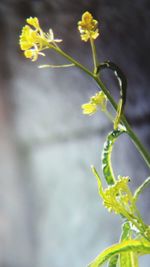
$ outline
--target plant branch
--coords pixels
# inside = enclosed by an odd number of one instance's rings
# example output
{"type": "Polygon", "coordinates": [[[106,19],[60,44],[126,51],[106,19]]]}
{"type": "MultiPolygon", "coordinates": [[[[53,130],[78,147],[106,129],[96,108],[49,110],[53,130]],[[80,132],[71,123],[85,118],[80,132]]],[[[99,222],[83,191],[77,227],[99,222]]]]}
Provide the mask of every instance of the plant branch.
{"type": "MultiPolygon", "coordinates": [[[[114,109],[117,110],[117,105],[110,93],[107,89],[106,87],[99,77],[94,73],[89,70],[84,66],[67,54],[64,51],[57,47],[53,47],[53,49],[72,63],[77,67],[83,71],[87,74],[94,79],[97,84],[105,94],[109,100],[114,109]]],[[[150,156],[148,152],[142,144],[139,139],[133,131],[131,127],[127,121],[125,116],[122,113],[121,120],[121,121],[124,125],[125,126],[128,133],[137,149],[140,153],[143,158],[147,164],[150,169],[150,156]]]]}
{"type": "Polygon", "coordinates": [[[93,60],[94,68],[93,73],[96,74],[97,70],[97,64],[96,51],[95,45],[93,40],[91,36],[90,41],[92,52],[93,60]]]}

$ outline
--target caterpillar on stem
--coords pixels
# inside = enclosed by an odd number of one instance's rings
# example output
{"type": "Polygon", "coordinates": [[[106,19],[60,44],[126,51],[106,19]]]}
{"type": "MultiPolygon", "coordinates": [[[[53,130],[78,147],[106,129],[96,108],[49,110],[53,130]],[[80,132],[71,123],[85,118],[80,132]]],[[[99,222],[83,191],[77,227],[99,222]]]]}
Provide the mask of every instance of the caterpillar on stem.
{"type": "Polygon", "coordinates": [[[115,176],[112,168],[111,161],[111,157],[113,146],[116,140],[121,134],[126,133],[126,130],[124,129],[118,129],[109,133],[105,142],[104,145],[102,153],[102,168],[104,176],[109,186],[115,183],[115,176]]]}
{"type": "Polygon", "coordinates": [[[120,93],[120,99],[118,103],[117,113],[114,122],[114,129],[117,129],[121,118],[121,116],[123,112],[126,101],[127,82],[127,80],[121,69],[114,63],[110,61],[106,61],[97,66],[97,70],[96,74],[98,74],[101,70],[106,68],[112,70],[117,79],[119,85],[120,93]]]}

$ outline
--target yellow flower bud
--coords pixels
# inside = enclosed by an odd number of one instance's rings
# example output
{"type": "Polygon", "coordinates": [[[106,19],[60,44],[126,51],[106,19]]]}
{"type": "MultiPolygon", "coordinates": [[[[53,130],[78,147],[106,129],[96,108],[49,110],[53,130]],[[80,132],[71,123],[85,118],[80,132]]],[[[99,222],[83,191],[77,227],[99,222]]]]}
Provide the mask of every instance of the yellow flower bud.
{"type": "Polygon", "coordinates": [[[24,53],[25,57],[31,59],[32,61],[36,61],[38,57],[38,51],[34,50],[30,50],[32,49],[28,50],[25,50],[24,53]]]}
{"type": "Polygon", "coordinates": [[[95,39],[99,36],[99,32],[97,28],[98,22],[97,20],[93,19],[93,17],[87,10],[82,16],[82,20],[78,22],[78,29],[80,33],[81,37],[81,40],[85,41],[85,42],[89,40],[91,37],[91,39],[95,39]]]}
{"type": "Polygon", "coordinates": [[[33,51],[31,50],[26,50],[25,49],[24,54],[26,58],[30,58],[30,60],[33,56],[33,51]]]}

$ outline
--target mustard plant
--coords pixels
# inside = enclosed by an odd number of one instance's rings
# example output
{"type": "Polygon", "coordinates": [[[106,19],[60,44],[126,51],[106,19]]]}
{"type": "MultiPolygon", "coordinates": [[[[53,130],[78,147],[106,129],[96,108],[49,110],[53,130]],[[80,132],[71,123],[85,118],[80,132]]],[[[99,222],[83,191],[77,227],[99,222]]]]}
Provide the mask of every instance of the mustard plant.
{"type": "Polygon", "coordinates": [[[124,108],[126,101],[127,80],[121,69],[114,63],[110,61],[99,62],[96,53],[95,41],[99,36],[98,21],[94,19],[91,13],[87,11],[83,13],[82,17],[77,26],[82,41],[90,43],[93,61],[93,68],[91,71],[62,50],[59,44],[63,40],[54,38],[54,34],[51,28],[48,33],[45,33],[40,26],[39,20],[35,17],[31,17],[26,20],[27,24],[23,28],[20,37],[20,47],[24,52],[24,56],[32,61],[36,61],[39,56],[45,56],[44,50],[50,49],[61,55],[67,60],[67,64],[57,65],[43,65],[38,67],[42,68],[46,67],[59,68],[74,66],[80,69],[89,76],[97,83],[99,90],[95,95],[90,97],[89,101],[81,106],[84,115],[92,115],[100,110],[100,111],[105,113],[112,122],[112,131],[107,136],[103,147],[101,163],[104,178],[107,183],[107,187],[103,189],[102,179],[94,166],[91,166],[92,171],[97,180],[99,194],[105,208],[110,212],[114,213],[121,218],[122,228],[121,236],[119,242],[106,249],[95,258],[88,266],[91,267],[100,267],[107,261],[109,267],[139,267],[139,256],[150,253],[150,226],[145,223],[137,207],[136,203],[139,196],[150,183],[150,177],[147,178],[133,194],[129,186],[130,177],[121,176],[115,177],[111,161],[111,156],[113,147],[118,137],[125,134],[129,136],[148,166],[150,168],[150,156],[130,126],[124,114],[124,108]],[[120,92],[120,98],[117,104],[113,97],[102,81],[100,73],[102,69],[111,69],[117,79],[120,92]],[[114,117],[108,110],[106,105],[109,101],[116,112],[114,117]]]}

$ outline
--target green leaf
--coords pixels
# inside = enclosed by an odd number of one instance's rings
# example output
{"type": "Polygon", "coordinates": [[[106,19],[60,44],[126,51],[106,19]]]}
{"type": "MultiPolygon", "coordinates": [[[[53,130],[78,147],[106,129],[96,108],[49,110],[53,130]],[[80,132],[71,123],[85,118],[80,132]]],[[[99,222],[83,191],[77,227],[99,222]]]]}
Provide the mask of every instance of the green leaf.
{"type": "Polygon", "coordinates": [[[129,235],[131,230],[130,228],[130,225],[128,221],[127,220],[124,224],[123,222],[122,228],[121,241],[124,241],[129,239],[129,235]]]}
{"type": "Polygon", "coordinates": [[[116,256],[111,257],[109,261],[108,267],[117,267],[118,257],[118,255],[114,255],[116,256]]]}
{"type": "Polygon", "coordinates": [[[138,256],[136,252],[124,252],[126,253],[121,253],[120,256],[120,267],[137,267],[139,266],[138,261],[138,256]]]}
{"type": "MultiPolygon", "coordinates": [[[[135,252],[129,251],[131,252],[124,252],[120,254],[120,267],[136,267],[140,266],[138,264],[138,256],[136,252],[135,252]]],[[[130,223],[128,221],[123,224],[122,229],[121,241],[124,241],[131,240],[132,235],[132,231],[130,227],[130,223]]]]}
{"type": "Polygon", "coordinates": [[[95,176],[97,180],[98,186],[99,195],[102,197],[103,195],[103,189],[101,179],[96,169],[92,164],[91,167],[92,171],[95,176]]]}
{"type": "Polygon", "coordinates": [[[117,254],[119,254],[125,252],[133,252],[140,253],[140,255],[146,254],[150,254],[150,242],[137,240],[127,240],[129,241],[124,241],[118,244],[116,244],[110,247],[105,250],[99,255],[95,258],[95,260],[91,262],[88,266],[89,267],[99,267],[101,266],[108,260],[113,256],[117,254]]]}

